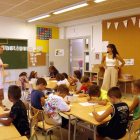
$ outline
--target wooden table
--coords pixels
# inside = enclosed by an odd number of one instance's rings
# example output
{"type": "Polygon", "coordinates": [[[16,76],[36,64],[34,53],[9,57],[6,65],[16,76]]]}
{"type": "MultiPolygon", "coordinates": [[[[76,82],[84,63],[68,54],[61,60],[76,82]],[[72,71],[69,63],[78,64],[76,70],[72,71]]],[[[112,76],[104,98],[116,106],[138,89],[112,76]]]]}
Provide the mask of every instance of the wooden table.
{"type": "Polygon", "coordinates": [[[7,140],[28,140],[26,136],[23,136],[21,137],[9,139],[7,140]]]}
{"type": "Polygon", "coordinates": [[[54,80],[50,80],[46,82],[48,83],[47,84],[46,88],[48,88],[53,89],[55,85],[56,85],[58,81],[54,80]]]}
{"type": "Polygon", "coordinates": [[[11,126],[0,126],[0,140],[4,140],[12,138],[20,137],[21,135],[20,134],[13,124],[9,125],[11,126]]]}

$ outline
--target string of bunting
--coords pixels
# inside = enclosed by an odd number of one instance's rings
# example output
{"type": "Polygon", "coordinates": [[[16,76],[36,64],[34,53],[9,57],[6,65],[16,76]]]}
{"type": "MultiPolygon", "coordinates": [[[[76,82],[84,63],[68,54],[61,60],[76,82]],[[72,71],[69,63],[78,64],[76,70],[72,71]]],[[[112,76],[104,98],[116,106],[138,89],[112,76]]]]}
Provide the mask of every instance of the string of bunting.
{"type": "MultiPolygon", "coordinates": [[[[131,17],[130,19],[132,20],[133,24],[134,26],[136,22],[136,17],[131,17]]],[[[127,24],[129,19],[125,20],[124,19],[123,23],[125,27],[126,28],[127,28],[127,24]]],[[[115,29],[117,30],[119,23],[120,22],[114,22],[115,29]]],[[[111,22],[107,22],[107,29],[109,29],[110,28],[111,22]]],[[[140,18],[139,20],[139,29],[140,27],[140,18]]]]}

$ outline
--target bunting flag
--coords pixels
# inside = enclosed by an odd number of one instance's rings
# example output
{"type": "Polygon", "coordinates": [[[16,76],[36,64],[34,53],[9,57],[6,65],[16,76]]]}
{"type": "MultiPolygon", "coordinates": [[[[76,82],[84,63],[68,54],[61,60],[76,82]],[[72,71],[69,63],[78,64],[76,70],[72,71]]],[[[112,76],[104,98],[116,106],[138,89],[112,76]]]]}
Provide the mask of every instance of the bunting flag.
{"type": "Polygon", "coordinates": [[[134,26],[136,22],[136,17],[132,17],[131,19],[133,23],[134,26]]]}
{"type": "Polygon", "coordinates": [[[117,30],[119,22],[115,22],[114,24],[116,29],[117,30]]]}
{"type": "Polygon", "coordinates": [[[125,28],[127,28],[127,24],[128,20],[125,20],[123,21],[125,28]]]}
{"type": "Polygon", "coordinates": [[[108,30],[111,24],[111,22],[107,22],[107,28],[108,30]]]}

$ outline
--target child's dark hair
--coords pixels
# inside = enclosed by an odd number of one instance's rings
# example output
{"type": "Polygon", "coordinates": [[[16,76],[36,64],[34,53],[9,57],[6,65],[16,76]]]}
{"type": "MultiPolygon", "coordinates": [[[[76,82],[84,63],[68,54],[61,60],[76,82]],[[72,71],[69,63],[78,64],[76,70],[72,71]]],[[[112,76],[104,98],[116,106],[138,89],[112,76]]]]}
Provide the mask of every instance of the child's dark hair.
{"type": "MultiPolygon", "coordinates": [[[[115,45],[114,44],[110,44],[106,47],[109,48],[114,49],[112,50],[113,54],[113,59],[116,58],[116,54],[119,54],[117,50],[115,45]]],[[[108,52],[107,51],[107,53],[108,53],[108,52]]]]}
{"type": "Polygon", "coordinates": [[[88,90],[89,97],[90,96],[94,96],[98,95],[98,94],[100,91],[100,87],[97,85],[91,85],[88,90]]]}
{"type": "Polygon", "coordinates": [[[134,79],[132,82],[134,86],[134,87],[138,87],[140,91],[140,79],[134,79]]]}
{"type": "Polygon", "coordinates": [[[43,83],[43,85],[47,85],[47,83],[45,79],[43,78],[39,78],[36,83],[36,85],[39,85],[43,83]]]}
{"type": "Polygon", "coordinates": [[[11,85],[8,89],[8,94],[11,98],[15,100],[19,100],[21,97],[21,90],[18,86],[14,85],[11,85]]]}
{"type": "Polygon", "coordinates": [[[81,83],[85,82],[86,84],[89,80],[89,77],[87,76],[83,76],[80,81],[81,83]]]}
{"type": "Polygon", "coordinates": [[[67,80],[68,78],[68,77],[67,73],[62,73],[67,80]]]}
{"type": "Polygon", "coordinates": [[[109,89],[107,94],[109,97],[114,96],[117,98],[121,98],[122,96],[120,89],[117,87],[113,87],[109,89]]]}
{"type": "Polygon", "coordinates": [[[54,66],[50,66],[49,69],[53,70],[55,72],[59,73],[59,72],[54,66]]]}
{"type": "Polygon", "coordinates": [[[79,70],[75,70],[77,71],[74,71],[74,73],[80,81],[81,77],[81,72],[79,70]]]}
{"type": "Polygon", "coordinates": [[[65,79],[64,75],[60,73],[59,72],[56,76],[56,80],[58,81],[63,80],[65,79]]]}
{"type": "Polygon", "coordinates": [[[25,72],[21,72],[23,73],[20,73],[19,77],[22,76],[26,76],[28,74],[25,72]]]}
{"type": "Polygon", "coordinates": [[[35,78],[35,74],[38,72],[34,71],[31,71],[29,78],[29,82],[32,78],[35,78]]]}
{"type": "Polygon", "coordinates": [[[68,94],[69,93],[69,89],[67,85],[66,84],[62,84],[58,87],[57,91],[61,94],[65,93],[68,94]]]}

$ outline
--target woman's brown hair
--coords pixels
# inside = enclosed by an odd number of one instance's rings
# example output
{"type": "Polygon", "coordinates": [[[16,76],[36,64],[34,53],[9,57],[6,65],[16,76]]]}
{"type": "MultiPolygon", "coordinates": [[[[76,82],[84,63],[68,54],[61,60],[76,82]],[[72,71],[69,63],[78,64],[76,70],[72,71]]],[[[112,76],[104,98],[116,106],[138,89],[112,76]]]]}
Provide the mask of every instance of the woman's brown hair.
{"type": "Polygon", "coordinates": [[[60,72],[53,66],[50,66],[49,69],[51,69],[55,72],[59,72],[58,73],[60,72]]]}
{"type": "Polygon", "coordinates": [[[74,73],[77,77],[79,80],[80,82],[81,76],[81,72],[79,70],[75,70],[77,71],[74,71],[74,73]]]}

